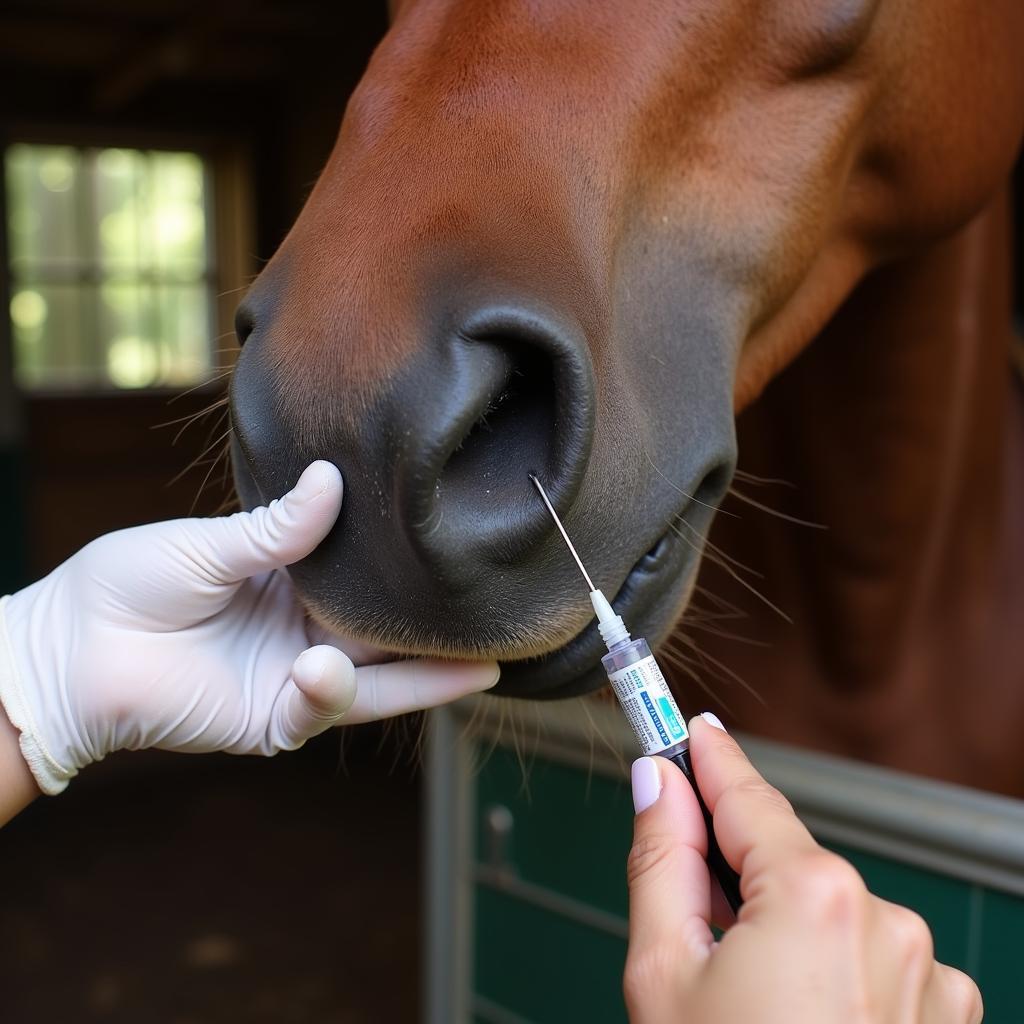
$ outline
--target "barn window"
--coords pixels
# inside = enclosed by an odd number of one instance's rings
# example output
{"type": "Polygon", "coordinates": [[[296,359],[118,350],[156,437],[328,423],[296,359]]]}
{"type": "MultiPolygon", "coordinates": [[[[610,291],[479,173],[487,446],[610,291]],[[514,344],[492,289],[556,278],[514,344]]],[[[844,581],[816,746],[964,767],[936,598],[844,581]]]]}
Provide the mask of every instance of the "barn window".
{"type": "Polygon", "coordinates": [[[130,389],[191,386],[209,379],[214,366],[215,268],[212,251],[210,170],[198,153],[115,148],[94,148],[18,143],[6,147],[5,166],[10,309],[16,380],[25,390],[130,389]]]}

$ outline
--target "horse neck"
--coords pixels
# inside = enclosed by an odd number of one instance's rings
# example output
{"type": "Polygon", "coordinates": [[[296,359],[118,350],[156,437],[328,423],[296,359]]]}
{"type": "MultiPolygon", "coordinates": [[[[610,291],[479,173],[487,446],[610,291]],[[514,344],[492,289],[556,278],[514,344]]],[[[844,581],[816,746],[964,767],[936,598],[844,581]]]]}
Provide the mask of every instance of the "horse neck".
{"type": "MultiPolygon", "coordinates": [[[[750,557],[765,572],[764,590],[800,622],[785,643],[801,632],[823,682],[835,691],[892,689],[940,628],[968,628],[1004,592],[1008,568],[1022,565],[1022,396],[1010,371],[1012,270],[1008,193],[1002,193],[955,235],[915,255],[875,271],[846,302],[825,331],[739,420],[741,467],[792,482],[791,509],[828,527],[821,532],[774,519],[734,499],[725,507],[743,519],[721,518],[715,533],[727,553],[750,557]]],[[[778,491],[740,480],[735,489],[777,505],[778,491]]]]}

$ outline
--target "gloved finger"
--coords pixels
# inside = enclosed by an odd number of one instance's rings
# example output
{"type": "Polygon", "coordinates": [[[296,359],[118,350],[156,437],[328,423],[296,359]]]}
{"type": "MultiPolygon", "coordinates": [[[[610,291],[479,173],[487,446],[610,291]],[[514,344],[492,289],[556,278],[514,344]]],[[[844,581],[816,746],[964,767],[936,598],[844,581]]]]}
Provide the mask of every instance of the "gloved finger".
{"type": "Polygon", "coordinates": [[[332,630],[312,619],[306,619],[306,634],[310,644],[327,644],[343,651],[357,667],[370,664],[393,660],[395,656],[393,652],[388,652],[369,643],[352,637],[344,633],[332,630]]]}
{"type": "Polygon", "coordinates": [[[188,521],[186,537],[191,556],[208,583],[231,584],[261,573],[286,566],[308,555],[327,535],[337,518],[341,507],[343,485],[340,471],[332,464],[322,460],[313,463],[304,471],[293,489],[267,506],[229,516],[188,521]]]}
{"type": "Polygon", "coordinates": [[[270,750],[292,750],[339,722],[352,707],[357,692],[356,671],[351,661],[345,654],[330,646],[318,646],[305,650],[293,664],[291,676],[274,705],[269,726],[270,750]]]}
{"type": "Polygon", "coordinates": [[[500,670],[496,662],[451,662],[429,659],[417,659],[366,666],[356,670],[358,693],[345,722],[353,724],[391,717],[445,704],[469,694],[489,689],[498,681],[500,670]]]}

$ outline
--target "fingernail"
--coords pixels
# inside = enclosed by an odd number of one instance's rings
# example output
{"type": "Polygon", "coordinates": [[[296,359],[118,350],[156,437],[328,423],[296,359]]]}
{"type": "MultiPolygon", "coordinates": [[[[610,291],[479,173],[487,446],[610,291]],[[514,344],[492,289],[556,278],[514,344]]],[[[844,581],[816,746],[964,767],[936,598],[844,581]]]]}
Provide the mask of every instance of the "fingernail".
{"type": "Polygon", "coordinates": [[[701,716],[708,724],[717,729],[724,732],[727,732],[726,728],[719,718],[713,712],[706,711],[702,712],[701,716]]]}
{"type": "Polygon", "coordinates": [[[301,674],[305,685],[314,686],[322,680],[327,668],[328,658],[327,654],[323,651],[312,648],[303,653],[298,660],[295,667],[296,674],[301,674]]]}
{"type": "Polygon", "coordinates": [[[331,482],[333,467],[328,462],[318,461],[308,466],[300,477],[292,493],[293,498],[300,503],[309,502],[327,490],[331,482]]]}
{"type": "Polygon", "coordinates": [[[661,789],[661,776],[654,759],[650,757],[642,757],[633,762],[631,772],[632,790],[635,813],[640,814],[654,804],[660,795],[661,789]]]}

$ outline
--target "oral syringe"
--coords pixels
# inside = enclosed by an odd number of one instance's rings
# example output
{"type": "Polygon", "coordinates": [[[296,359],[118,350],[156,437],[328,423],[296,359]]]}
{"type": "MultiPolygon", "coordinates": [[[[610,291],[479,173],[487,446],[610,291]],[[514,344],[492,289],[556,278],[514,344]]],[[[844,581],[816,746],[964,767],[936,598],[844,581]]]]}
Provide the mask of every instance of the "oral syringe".
{"type": "Polygon", "coordinates": [[[693,772],[689,749],[689,734],[673,695],[645,639],[632,639],[621,616],[616,613],[600,589],[595,586],[538,477],[530,473],[531,479],[582,574],[589,589],[590,600],[597,618],[599,632],[608,650],[602,662],[618,701],[644,754],[665,757],[677,765],[690,782],[703,815],[708,837],[708,864],[731,908],[736,912],[742,903],[738,875],[725,859],[715,838],[712,816],[702,797],[693,772]]]}

